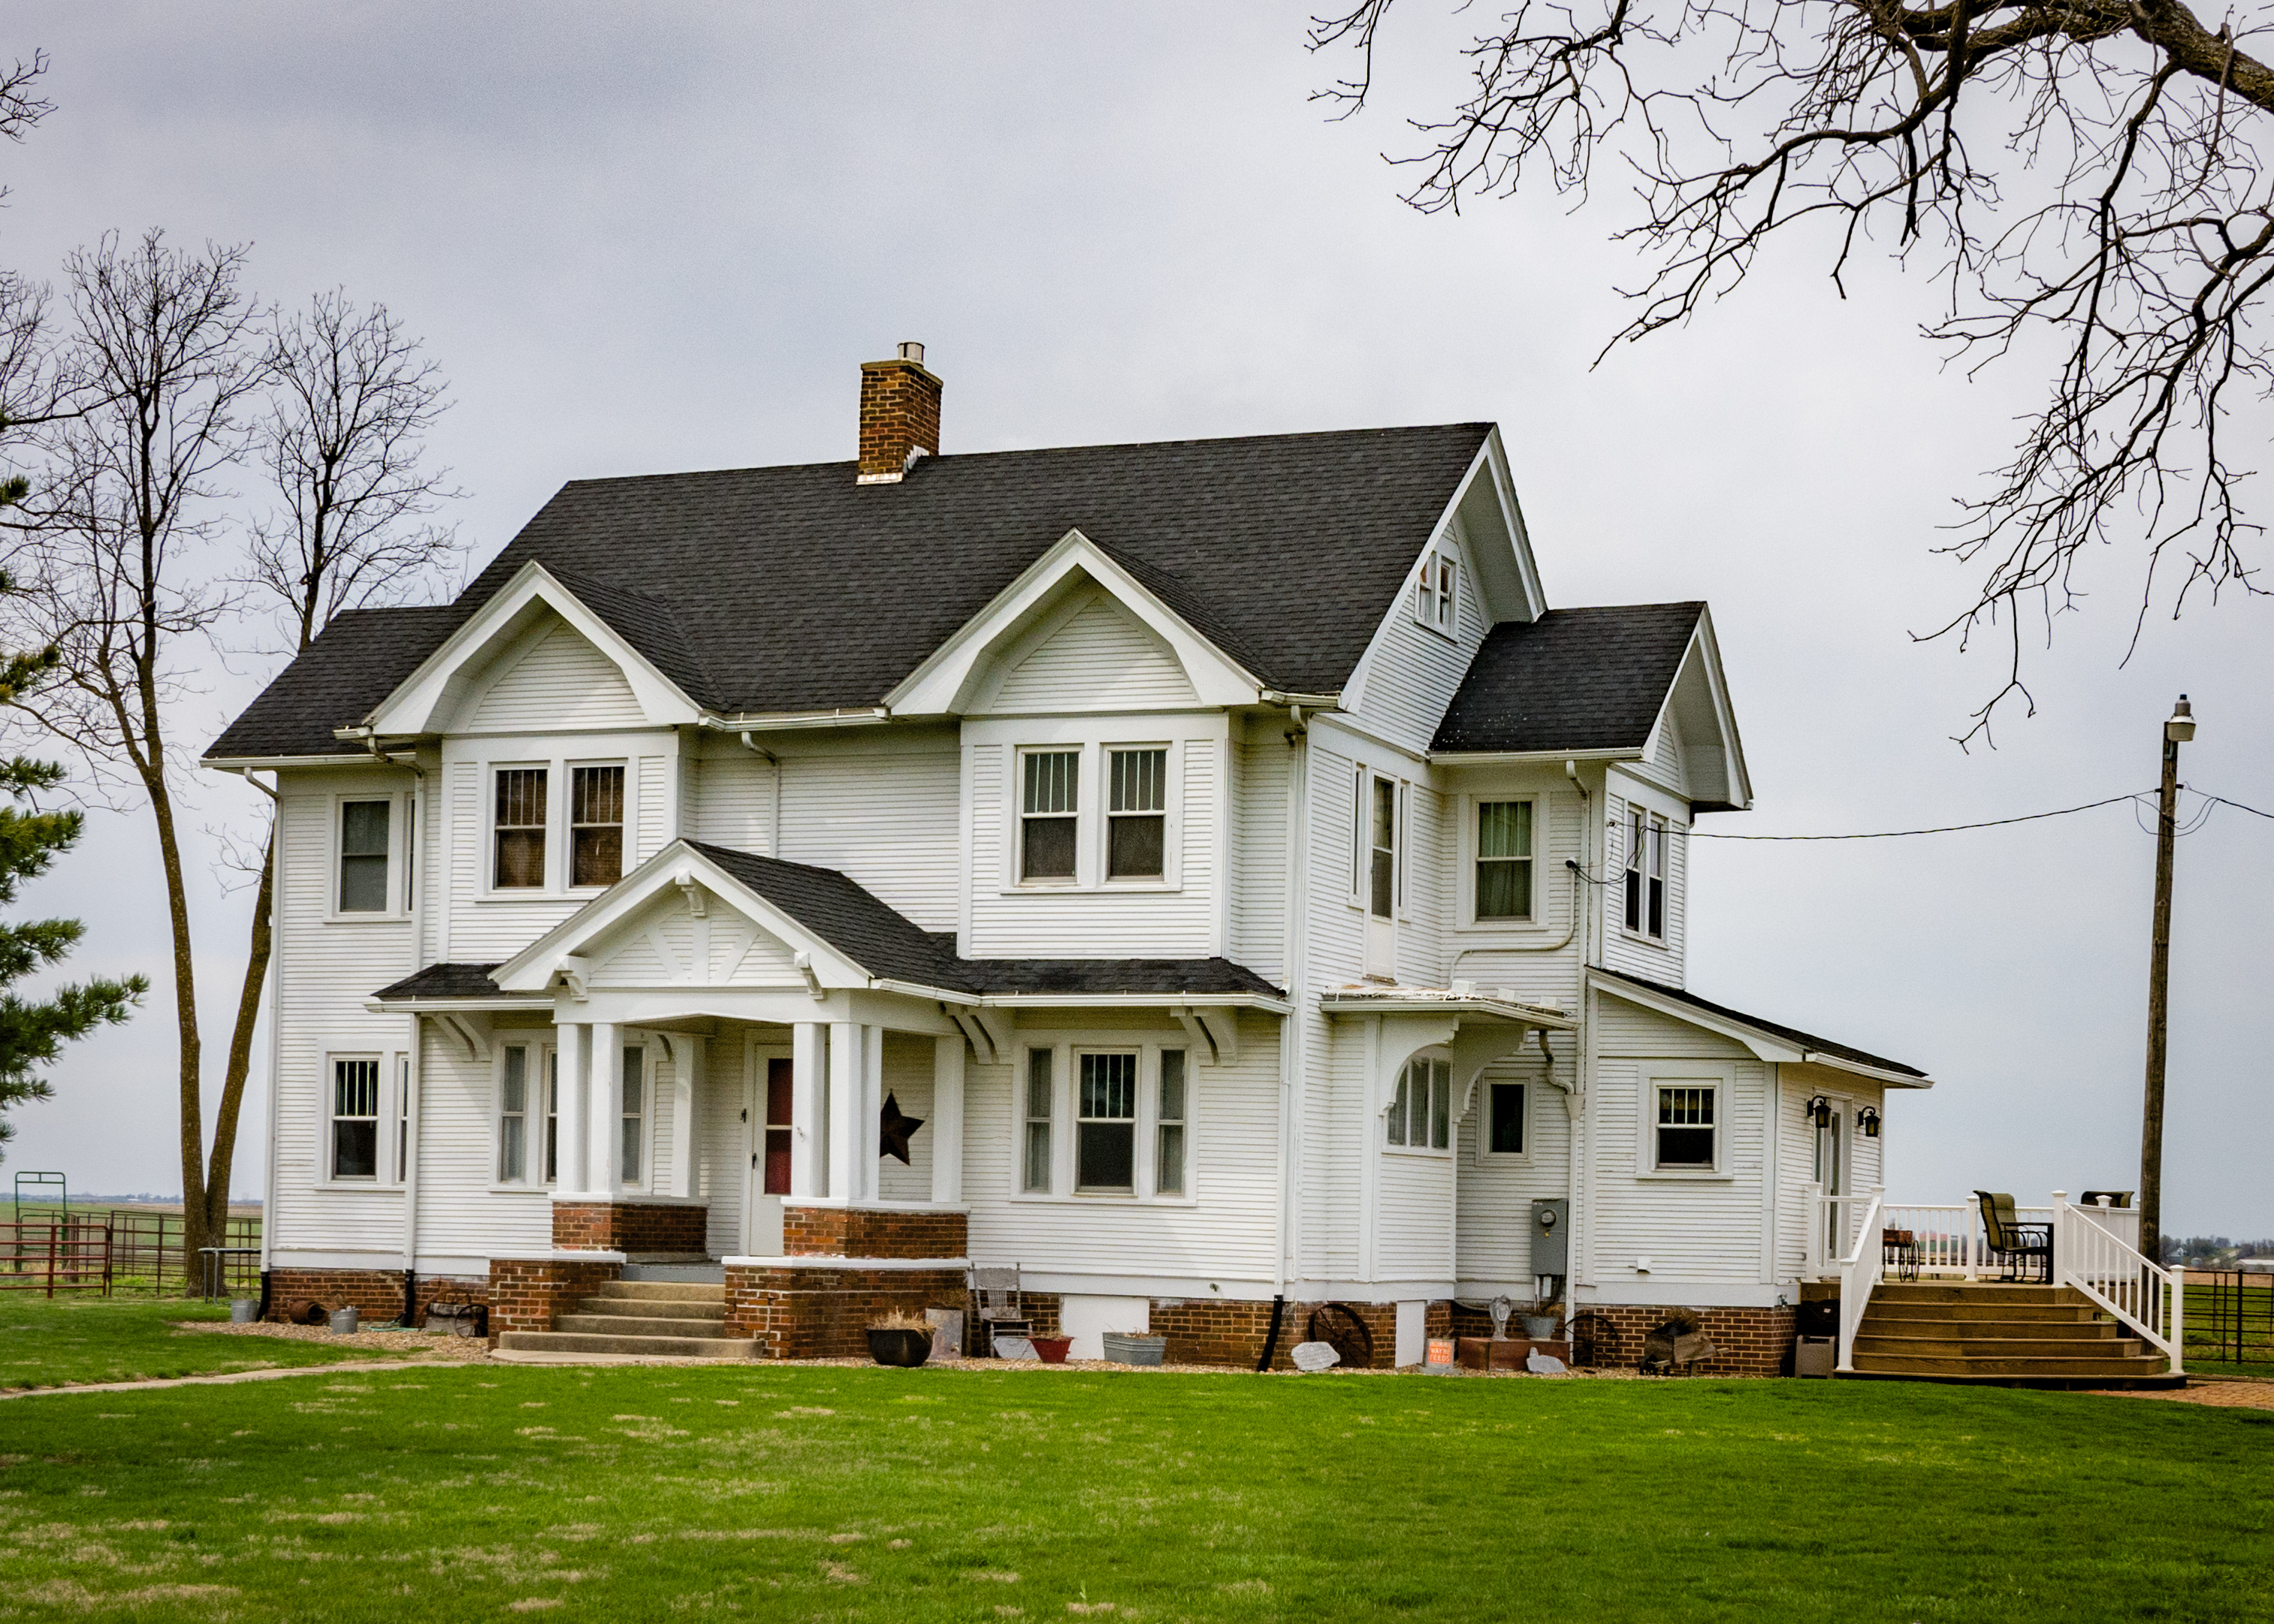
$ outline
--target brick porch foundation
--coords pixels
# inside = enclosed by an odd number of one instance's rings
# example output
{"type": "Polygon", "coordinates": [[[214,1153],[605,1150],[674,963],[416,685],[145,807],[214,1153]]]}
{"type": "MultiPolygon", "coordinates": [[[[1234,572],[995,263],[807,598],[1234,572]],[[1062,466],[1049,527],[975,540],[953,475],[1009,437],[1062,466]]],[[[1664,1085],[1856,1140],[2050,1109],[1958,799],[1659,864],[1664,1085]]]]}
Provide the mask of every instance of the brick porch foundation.
{"type": "Polygon", "coordinates": [[[968,1255],[968,1217],[964,1212],[949,1209],[914,1209],[785,1205],[783,1248],[786,1254],[887,1259],[956,1259],[968,1255]]]}
{"type": "Polygon", "coordinates": [[[552,1209],[553,1245],[557,1249],[615,1251],[637,1253],[707,1254],[707,1205],[690,1203],[657,1203],[633,1201],[554,1201],[552,1209]]]}
{"type": "Polygon", "coordinates": [[[328,1312],[346,1306],[357,1307],[361,1320],[366,1324],[393,1322],[400,1317],[403,1303],[403,1274],[402,1270],[363,1270],[279,1268],[271,1271],[268,1320],[284,1323],[290,1307],[300,1302],[313,1301],[328,1312]]]}
{"type": "Polygon", "coordinates": [[[491,1260],[487,1288],[489,1339],[493,1346],[505,1331],[552,1331],[557,1314],[572,1308],[580,1298],[595,1294],[600,1285],[621,1276],[622,1258],[605,1254],[590,1259],[558,1257],[495,1258],[491,1260]]]}
{"type": "MultiPolygon", "coordinates": [[[[1696,1309],[1706,1338],[1715,1346],[1716,1355],[1698,1366],[1698,1375],[1762,1377],[1788,1374],[1796,1336],[1795,1308],[1788,1307],[1721,1307],[1696,1309]]],[[[1667,1305],[1585,1304],[1575,1312],[1600,1314],[1609,1320],[1614,1333],[1607,1348],[1599,1342],[1594,1362],[1599,1365],[1632,1367],[1641,1363],[1643,1337],[1673,1311],[1667,1305]]],[[[1480,1335],[1491,1334],[1487,1320],[1480,1335]]]]}
{"type": "Polygon", "coordinates": [[[762,1267],[730,1262],[726,1268],[727,1335],[753,1337],[759,1342],[761,1357],[792,1359],[868,1356],[866,1331],[872,1321],[895,1311],[921,1317],[924,1308],[968,1308],[967,1273],[960,1260],[939,1259],[940,1267],[926,1268],[863,1267],[857,1258],[846,1263],[762,1267]]]}

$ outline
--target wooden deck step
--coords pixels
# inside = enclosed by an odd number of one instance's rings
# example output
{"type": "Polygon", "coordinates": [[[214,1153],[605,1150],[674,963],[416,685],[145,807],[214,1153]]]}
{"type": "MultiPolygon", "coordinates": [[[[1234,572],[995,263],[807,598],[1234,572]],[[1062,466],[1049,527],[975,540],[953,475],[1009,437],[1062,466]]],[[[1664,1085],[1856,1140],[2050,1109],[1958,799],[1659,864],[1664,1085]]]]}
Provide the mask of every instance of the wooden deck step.
{"type": "Polygon", "coordinates": [[[1858,1327],[1853,1358],[1855,1377],[2056,1387],[2159,1386],[2176,1384],[2163,1357],[2072,1288],[1986,1282],[1884,1282],[1875,1290],[1858,1327]]]}

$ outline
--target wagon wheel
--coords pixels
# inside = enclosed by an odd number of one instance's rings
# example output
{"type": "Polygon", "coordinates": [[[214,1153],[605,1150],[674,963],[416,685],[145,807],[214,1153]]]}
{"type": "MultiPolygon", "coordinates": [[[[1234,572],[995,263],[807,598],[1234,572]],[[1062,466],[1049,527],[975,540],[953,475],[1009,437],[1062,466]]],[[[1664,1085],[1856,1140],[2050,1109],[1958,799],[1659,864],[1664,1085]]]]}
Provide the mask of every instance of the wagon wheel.
{"type": "Polygon", "coordinates": [[[1596,1312],[1584,1312],[1570,1318],[1564,1327],[1570,1347],[1572,1363],[1576,1366],[1593,1368],[1606,1359],[1615,1349],[1617,1334],[1615,1327],[1608,1316],[1596,1312]]]}
{"type": "Polygon", "coordinates": [[[1361,1317],[1346,1304],[1329,1303],[1312,1312],[1307,1325],[1308,1340],[1325,1342],[1334,1348],[1344,1368],[1370,1368],[1374,1350],[1371,1332],[1361,1317]]]}

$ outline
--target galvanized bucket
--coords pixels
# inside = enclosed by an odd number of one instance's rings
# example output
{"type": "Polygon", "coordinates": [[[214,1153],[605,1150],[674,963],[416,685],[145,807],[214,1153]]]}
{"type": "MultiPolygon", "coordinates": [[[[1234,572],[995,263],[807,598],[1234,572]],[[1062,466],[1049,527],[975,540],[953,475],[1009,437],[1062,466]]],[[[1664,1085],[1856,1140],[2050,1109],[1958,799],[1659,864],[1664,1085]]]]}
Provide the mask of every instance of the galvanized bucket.
{"type": "Polygon", "coordinates": [[[252,1323],[257,1320],[260,1304],[257,1298],[233,1298],[230,1304],[230,1322],[237,1324],[252,1323]]]}
{"type": "Polygon", "coordinates": [[[329,1316],[329,1327],[332,1333],[338,1335],[351,1335],[357,1333],[358,1327],[358,1310],[352,1305],[334,1310],[329,1316]]]}

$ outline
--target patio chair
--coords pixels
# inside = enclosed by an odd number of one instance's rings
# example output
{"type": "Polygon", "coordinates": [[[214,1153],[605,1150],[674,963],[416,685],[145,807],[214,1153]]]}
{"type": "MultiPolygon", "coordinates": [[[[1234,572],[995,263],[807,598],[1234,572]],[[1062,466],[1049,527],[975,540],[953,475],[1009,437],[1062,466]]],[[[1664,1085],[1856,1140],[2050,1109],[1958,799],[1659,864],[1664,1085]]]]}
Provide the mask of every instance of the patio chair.
{"type": "Polygon", "coordinates": [[[2098,1191],[2088,1190],[2083,1192],[2080,1204],[2086,1207],[2104,1206],[2116,1209],[2129,1209],[2133,1204],[2133,1191],[2098,1191]]]}
{"type": "Polygon", "coordinates": [[[1976,1190],[1984,1229],[1985,1250],[1991,1259],[2004,1264],[2007,1282],[2024,1283],[2051,1283],[2052,1232],[2050,1224],[2018,1222],[2014,1198],[2009,1193],[1997,1193],[1976,1190]],[[2034,1268],[2034,1282],[2029,1278],[2034,1268]]]}
{"type": "Polygon", "coordinates": [[[1020,1268],[1015,1266],[974,1267],[971,1272],[971,1289],[978,1304],[975,1331],[969,1351],[973,1357],[993,1357],[996,1336],[1030,1336],[1033,1331],[1020,1304],[1020,1268]]]}

